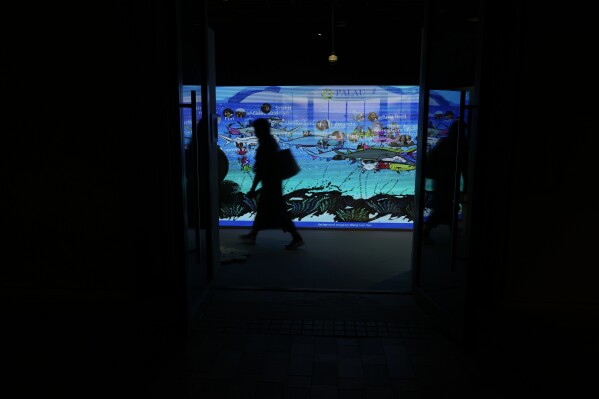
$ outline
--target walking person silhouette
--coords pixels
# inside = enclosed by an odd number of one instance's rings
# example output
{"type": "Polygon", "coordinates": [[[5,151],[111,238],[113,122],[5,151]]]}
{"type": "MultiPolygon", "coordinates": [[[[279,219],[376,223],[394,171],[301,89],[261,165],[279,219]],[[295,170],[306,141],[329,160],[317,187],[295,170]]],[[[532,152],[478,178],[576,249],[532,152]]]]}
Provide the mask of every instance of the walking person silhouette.
{"type": "Polygon", "coordinates": [[[276,229],[280,228],[285,232],[289,232],[293,239],[284,249],[294,250],[304,245],[303,239],[292,220],[283,198],[282,181],[277,172],[276,158],[279,147],[277,142],[271,134],[269,121],[263,117],[254,121],[253,125],[255,134],[258,139],[258,147],[256,151],[254,170],[255,175],[248,196],[252,198],[257,198],[257,210],[251,231],[240,237],[242,241],[251,244],[255,243],[259,231],[267,229],[276,229]],[[261,189],[256,192],[256,187],[261,182],[261,189]]]}

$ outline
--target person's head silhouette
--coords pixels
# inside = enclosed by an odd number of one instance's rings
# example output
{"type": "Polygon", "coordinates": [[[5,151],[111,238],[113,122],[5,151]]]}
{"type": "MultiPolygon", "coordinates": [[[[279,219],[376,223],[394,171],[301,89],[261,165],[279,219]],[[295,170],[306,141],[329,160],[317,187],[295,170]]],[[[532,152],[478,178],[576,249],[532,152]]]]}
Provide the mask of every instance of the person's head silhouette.
{"type": "Polygon", "coordinates": [[[254,121],[253,125],[254,129],[254,132],[256,136],[259,140],[264,140],[264,139],[269,137],[270,135],[270,124],[268,120],[264,118],[259,118],[254,121]]]}

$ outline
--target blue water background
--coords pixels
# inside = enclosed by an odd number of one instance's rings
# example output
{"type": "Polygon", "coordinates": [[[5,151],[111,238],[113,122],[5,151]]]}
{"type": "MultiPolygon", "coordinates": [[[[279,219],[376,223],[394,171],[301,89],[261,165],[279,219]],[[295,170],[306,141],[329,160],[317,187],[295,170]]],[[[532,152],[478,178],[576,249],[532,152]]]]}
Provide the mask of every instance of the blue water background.
{"type": "MultiPolygon", "coordinates": [[[[418,121],[418,86],[384,86],[270,87],[235,87],[217,88],[218,134],[233,139],[241,137],[230,133],[228,126],[240,129],[247,128],[258,117],[272,118],[273,131],[283,133],[278,136],[280,148],[290,148],[301,167],[301,172],[296,176],[284,182],[284,193],[291,193],[300,189],[323,191],[337,190],[356,199],[367,199],[379,194],[394,196],[413,196],[415,192],[415,170],[397,172],[386,169],[376,171],[363,169],[361,160],[333,160],[333,146],[338,145],[340,153],[355,152],[360,144],[376,148],[389,148],[389,143],[380,142],[379,135],[359,137],[357,142],[351,142],[348,137],[360,127],[364,131],[376,128],[375,124],[388,129],[393,128],[395,134],[410,135],[414,145],[407,149],[415,149],[417,145],[418,121]],[[344,136],[344,141],[336,141],[329,136],[328,147],[318,146],[323,137],[335,132],[341,132],[344,136]],[[271,105],[270,112],[264,114],[262,106],[266,103],[271,105]],[[320,130],[318,121],[327,121],[328,127],[320,130]],[[225,118],[225,108],[234,111],[231,116],[225,118]],[[376,113],[376,119],[368,120],[370,112],[376,113]],[[331,156],[322,157],[315,154],[331,156]]],[[[225,179],[236,182],[244,193],[250,190],[254,174],[249,168],[255,162],[255,146],[248,145],[241,152],[235,144],[219,137],[218,144],[229,158],[229,170],[225,179]]],[[[375,229],[412,229],[412,222],[403,218],[391,220],[387,217],[375,220],[369,223],[335,222],[332,215],[327,214],[316,218],[306,218],[296,222],[297,227],[375,229]]],[[[438,110],[452,110],[458,116],[460,107],[455,102],[454,92],[439,92],[430,108],[431,115],[438,110]]],[[[234,220],[220,220],[221,226],[250,226],[255,215],[245,214],[234,220]]],[[[187,144],[191,136],[191,113],[189,109],[184,109],[184,136],[187,144]]],[[[184,86],[184,102],[189,102],[189,93],[193,88],[199,92],[199,87],[184,86]]]]}

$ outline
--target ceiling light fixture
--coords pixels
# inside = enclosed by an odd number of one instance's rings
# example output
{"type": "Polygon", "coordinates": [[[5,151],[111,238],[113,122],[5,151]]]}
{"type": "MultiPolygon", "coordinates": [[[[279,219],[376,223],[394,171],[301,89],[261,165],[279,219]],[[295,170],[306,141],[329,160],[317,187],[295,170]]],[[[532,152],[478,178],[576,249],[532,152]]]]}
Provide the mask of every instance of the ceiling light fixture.
{"type": "Polygon", "coordinates": [[[338,59],[338,58],[335,53],[334,48],[334,29],[335,25],[334,16],[334,0],[331,0],[331,20],[332,18],[331,25],[331,53],[328,58],[328,60],[331,65],[335,65],[338,59]]]}

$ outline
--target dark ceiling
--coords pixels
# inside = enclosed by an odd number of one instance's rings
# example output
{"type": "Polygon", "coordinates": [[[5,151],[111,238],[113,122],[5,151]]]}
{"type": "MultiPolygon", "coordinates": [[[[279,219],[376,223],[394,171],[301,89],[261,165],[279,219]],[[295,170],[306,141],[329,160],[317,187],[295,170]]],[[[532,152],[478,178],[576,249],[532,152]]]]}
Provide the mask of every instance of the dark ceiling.
{"type": "MultiPolygon", "coordinates": [[[[215,46],[216,84],[220,86],[237,85],[305,85],[342,84],[411,85],[420,83],[421,43],[425,12],[425,0],[368,0],[360,2],[347,0],[205,0],[208,25],[214,30],[215,46]],[[334,66],[327,61],[333,49],[339,60],[334,66]]],[[[431,57],[436,77],[455,79],[457,75],[472,76],[473,32],[476,26],[472,21],[477,14],[480,0],[429,0],[431,33],[436,34],[436,47],[431,57]],[[452,59],[451,67],[445,62],[452,59]]],[[[198,68],[191,57],[184,61],[184,83],[197,85],[198,68]]],[[[198,37],[197,31],[184,29],[184,57],[199,47],[192,37],[198,37]]],[[[197,27],[202,24],[192,19],[202,14],[196,11],[184,10],[185,26],[197,27]]],[[[188,0],[194,8],[203,0],[188,0]]]]}
{"type": "Polygon", "coordinates": [[[421,31],[424,12],[424,0],[372,0],[360,2],[344,0],[271,0],[208,0],[207,9],[208,22],[215,35],[216,52],[215,56],[217,85],[289,85],[312,84],[417,84],[419,77],[421,31]],[[334,49],[339,61],[334,65],[329,64],[328,57],[334,49]]]}
{"type": "Polygon", "coordinates": [[[234,20],[241,21],[255,20],[260,21],[270,21],[274,20],[307,24],[313,23],[318,24],[323,23],[329,28],[333,11],[336,22],[340,27],[347,23],[363,23],[365,18],[379,18],[383,17],[390,22],[400,22],[413,17],[422,15],[424,0],[366,0],[361,2],[344,0],[320,0],[208,0],[208,6],[209,18],[213,23],[226,22],[234,20]]]}

